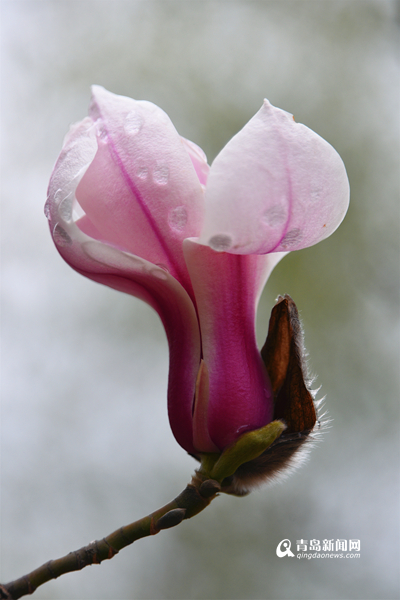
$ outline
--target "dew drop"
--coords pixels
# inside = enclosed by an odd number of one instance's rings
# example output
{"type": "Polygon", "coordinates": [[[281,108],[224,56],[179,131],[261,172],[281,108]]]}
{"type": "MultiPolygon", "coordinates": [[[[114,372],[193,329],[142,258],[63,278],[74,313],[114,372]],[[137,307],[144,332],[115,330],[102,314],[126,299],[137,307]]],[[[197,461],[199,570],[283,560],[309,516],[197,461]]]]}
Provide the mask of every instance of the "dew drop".
{"type": "Polygon", "coordinates": [[[179,206],[169,211],[168,222],[171,228],[175,229],[180,231],[183,230],[187,223],[188,219],[188,215],[185,206],[179,206]]]}
{"type": "Polygon", "coordinates": [[[232,245],[232,239],[230,236],[223,234],[219,234],[214,236],[210,239],[208,243],[210,247],[214,250],[219,251],[227,251],[232,245]]]}
{"type": "Polygon", "coordinates": [[[60,187],[55,193],[54,196],[54,201],[57,205],[61,200],[62,196],[63,195],[62,190],[60,187]]]}
{"type": "Polygon", "coordinates": [[[54,241],[57,245],[62,247],[70,245],[72,243],[72,239],[71,238],[65,230],[57,223],[54,228],[53,231],[53,237],[54,241]]]}
{"type": "Polygon", "coordinates": [[[65,222],[70,222],[72,219],[72,197],[70,196],[65,197],[60,204],[58,209],[59,215],[65,222]]]}
{"type": "Polygon", "coordinates": [[[47,219],[50,220],[50,200],[49,197],[46,201],[44,208],[44,213],[47,219]]]}
{"type": "Polygon", "coordinates": [[[124,126],[125,132],[129,135],[135,135],[139,132],[142,127],[143,123],[143,118],[139,112],[133,111],[128,113],[125,119],[124,126]]]}
{"type": "Polygon", "coordinates": [[[277,205],[271,207],[264,212],[262,216],[263,221],[270,227],[275,227],[281,224],[285,221],[286,217],[286,210],[281,206],[277,205]]]}
{"type": "Polygon", "coordinates": [[[291,230],[287,232],[282,241],[281,244],[283,248],[291,247],[299,242],[302,236],[302,234],[301,230],[296,228],[291,230]]]}
{"type": "Polygon", "coordinates": [[[153,180],[156,184],[161,185],[165,185],[168,183],[169,175],[169,170],[167,166],[165,165],[161,165],[154,168],[153,173],[153,180]]]}
{"type": "Polygon", "coordinates": [[[310,194],[311,200],[314,202],[318,202],[316,201],[320,200],[322,189],[320,188],[315,188],[311,190],[310,194]]]}
{"type": "Polygon", "coordinates": [[[148,175],[148,167],[144,166],[142,166],[137,168],[136,173],[137,177],[143,180],[147,179],[148,175]]]}
{"type": "Polygon", "coordinates": [[[106,140],[108,137],[108,132],[104,124],[98,119],[96,123],[97,125],[97,133],[98,137],[102,140],[106,140]]]}

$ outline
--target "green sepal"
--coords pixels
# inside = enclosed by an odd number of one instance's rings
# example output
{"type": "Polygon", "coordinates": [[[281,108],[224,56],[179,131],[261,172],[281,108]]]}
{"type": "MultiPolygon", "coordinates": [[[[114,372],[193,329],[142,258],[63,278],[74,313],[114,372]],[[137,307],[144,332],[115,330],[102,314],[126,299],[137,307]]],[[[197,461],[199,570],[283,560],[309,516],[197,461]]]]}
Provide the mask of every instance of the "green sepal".
{"type": "MultiPolygon", "coordinates": [[[[230,446],[226,448],[215,462],[216,455],[208,455],[210,462],[215,461],[213,466],[207,464],[209,474],[212,479],[220,482],[227,477],[232,476],[242,464],[250,461],[260,456],[282,433],[286,429],[286,425],[282,421],[276,420],[259,429],[247,432],[243,434],[230,446]]],[[[203,455],[205,459],[207,455],[203,455]]]]}
{"type": "Polygon", "coordinates": [[[213,453],[204,453],[200,455],[201,461],[200,473],[206,477],[206,479],[211,479],[211,473],[213,469],[215,464],[221,456],[221,454],[213,453]]]}

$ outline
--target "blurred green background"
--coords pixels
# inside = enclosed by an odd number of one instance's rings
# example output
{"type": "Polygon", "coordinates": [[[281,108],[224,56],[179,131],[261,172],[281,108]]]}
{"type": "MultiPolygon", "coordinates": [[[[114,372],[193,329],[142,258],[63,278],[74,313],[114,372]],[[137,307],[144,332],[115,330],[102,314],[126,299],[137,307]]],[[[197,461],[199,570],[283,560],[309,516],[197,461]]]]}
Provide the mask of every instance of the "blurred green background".
{"type": "Polygon", "coordinates": [[[204,513],[172,530],[134,544],[112,560],[46,584],[33,598],[59,600],[246,599],[385,600],[399,598],[398,461],[398,364],[399,78],[398,50],[399,4],[390,0],[202,1],[190,0],[12,0],[2,2],[2,81],[3,145],[2,206],[3,281],[2,512],[2,580],[6,582],[152,511],[179,493],[189,479],[195,463],[175,442],[168,426],[166,403],[168,349],[159,318],[143,303],[85,280],[65,265],[53,246],[43,212],[48,180],[68,126],[86,116],[92,82],[117,93],[155,102],[167,112],[180,133],[205,149],[210,163],[222,147],[257,111],[265,97],[320,134],[337,149],[346,164],[352,192],[349,214],[337,232],[322,244],[287,256],[275,270],[262,297],[258,318],[259,341],[263,344],[274,299],[280,293],[290,293],[301,311],[312,373],[316,373],[333,423],[306,465],[281,484],[262,488],[243,499],[220,496],[204,513]],[[361,539],[361,559],[278,559],[275,547],[283,539],[361,539]]]}

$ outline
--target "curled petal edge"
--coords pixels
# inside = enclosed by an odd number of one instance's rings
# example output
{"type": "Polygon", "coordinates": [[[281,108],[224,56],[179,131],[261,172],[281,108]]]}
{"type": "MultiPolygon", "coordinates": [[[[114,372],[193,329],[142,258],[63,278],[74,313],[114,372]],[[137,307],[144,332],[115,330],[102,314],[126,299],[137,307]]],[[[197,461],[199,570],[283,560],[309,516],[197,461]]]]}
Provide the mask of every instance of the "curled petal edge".
{"type": "Polygon", "coordinates": [[[190,453],[194,453],[192,423],[192,409],[195,390],[195,384],[201,357],[200,335],[195,308],[186,291],[172,276],[161,268],[140,258],[106,245],[85,235],[76,227],[74,238],[68,245],[57,247],[64,260],[79,273],[97,282],[139,298],[154,308],[159,315],[166,331],[170,352],[170,361],[168,391],[168,411],[171,427],[176,439],[181,446],[190,453]]]}
{"type": "Polygon", "coordinates": [[[292,115],[274,107],[266,100],[260,110],[226,145],[212,163],[207,183],[205,220],[199,241],[215,250],[238,254],[261,254],[297,250],[316,244],[332,234],[344,218],[349,204],[349,184],[343,161],[332,146],[309,128],[294,121],[292,115]]]}

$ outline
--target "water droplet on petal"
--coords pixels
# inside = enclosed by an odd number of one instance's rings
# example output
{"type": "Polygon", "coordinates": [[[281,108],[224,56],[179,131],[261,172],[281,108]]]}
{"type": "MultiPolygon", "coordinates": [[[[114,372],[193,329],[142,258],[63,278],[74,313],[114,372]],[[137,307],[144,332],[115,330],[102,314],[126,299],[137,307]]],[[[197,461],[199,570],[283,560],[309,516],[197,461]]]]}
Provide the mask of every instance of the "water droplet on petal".
{"type": "Polygon", "coordinates": [[[70,195],[65,198],[62,201],[59,206],[58,211],[59,215],[64,221],[69,222],[72,220],[72,199],[71,195],[70,195]]]}
{"type": "Polygon", "coordinates": [[[55,193],[54,196],[54,202],[57,204],[61,201],[62,197],[63,194],[62,189],[59,188],[55,193]]]}
{"type": "Polygon", "coordinates": [[[54,228],[53,231],[53,237],[54,241],[57,245],[62,247],[70,245],[72,243],[72,239],[71,238],[65,230],[57,223],[54,228]]]}
{"type": "Polygon", "coordinates": [[[208,244],[213,250],[220,251],[227,251],[232,245],[232,238],[228,235],[223,234],[219,234],[214,236],[209,240],[208,244]]]}
{"type": "Polygon", "coordinates": [[[320,198],[321,197],[322,189],[320,188],[313,188],[310,193],[310,197],[313,202],[317,202],[320,198]]]}
{"type": "Polygon", "coordinates": [[[96,128],[96,132],[98,139],[102,140],[106,140],[108,137],[108,132],[104,123],[101,117],[100,117],[96,119],[95,124],[96,128]]]}
{"type": "Polygon", "coordinates": [[[188,215],[185,206],[179,206],[169,211],[168,222],[171,228],[175,229],[180,231],[183,230],[187,223],[188,219],[188,215]]]}
{"type": "Polygon", "coordinates": [[[137,168],[136,173],[137,177],[143,180],[147,179],[148,175],[148,167],[146,166],[141,166],[137,168]]]}
{"type": "Polygon", "coordinates": [[[302,233],[300,229],[295,228],[287,232],[283,239],[281,243],[282,247],[286,249],[287,248],[292,246],[298,243],[302,237],[302,233]]]}
{"type": "Polygon", "coordinates": [[[44,208],[44,213],[47,219],[50,220],[50,200],[49,197],[46,201],[44,208]]]}
{"type": "Polygon", "coordinates": [[[280,225],[285,222],[286,218],[287,212],[284,207],[279,205],[276,205],[271,207],[264,212],[262,216],[263,221],[270,227],[275,227],[280,225]]]}
{"type": "Polygon", "coordinates": [[[132,111],[126,115],[124,125],[125,132],[129,135],[133,135],[137,134],[140,130],[144,122],[143,118],[140,113],[136,111],[132,111]]]}
{"type": "Polygon", "coordinates": [[[161,166],[156,166],[154,170],[153,171],[153,180],[156,184],[161,185],[165,185],[168,183],[169,175],[169,170],[167,166],[165,165],[159,165],[161,166]]]}

